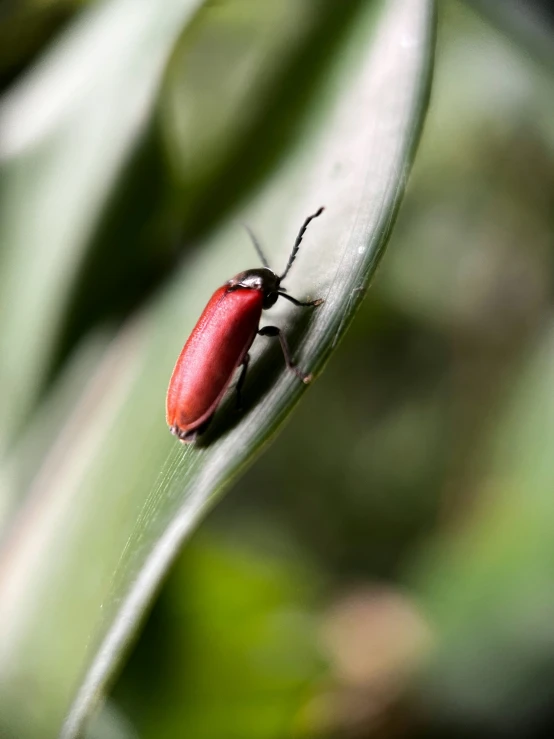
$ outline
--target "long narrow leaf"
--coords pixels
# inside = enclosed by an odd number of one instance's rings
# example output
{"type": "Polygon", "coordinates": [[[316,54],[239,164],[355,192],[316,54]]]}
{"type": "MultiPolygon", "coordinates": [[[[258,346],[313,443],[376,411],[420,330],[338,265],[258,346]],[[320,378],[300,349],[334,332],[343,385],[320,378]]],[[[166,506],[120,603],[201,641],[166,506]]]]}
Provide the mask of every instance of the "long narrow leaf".
{"type": "MultiPolygon", "coordinates": [[[[163,417],[164,392],[175,357],[211,291],[232,274],[255,264],[249,245],[234,216],[202,248],[201,256],[190,262],[163,295],[119,337],[35,481],[19,525],[4,551],[0,584],[0,714],[26,738],[41,725],[43,736],[56,735],[65,716],[63,737],[75,737],[104,689],[158,584],[182,542],[222,492],[274,434],[306,388],[282,367],[282,358],[260,338],[254,345],[252,372],[245,387],[246,407],[242,416],[225,403],[200,445],[182,447],[169,436],[163,417]],[[17,703],[21,684],[27,685],[27,700],[35,706],[34,715],[17,715],[17,703]]],[[[277,306],[266,319],[286,329],[299,364],[317,374],[336,347],[360,303],[386,243],[415,150],[427,102],[433,43],[433,5],[431,0],[395,0],[387,4],[375,27],[374,6],[363,4],[315,99],[306,124],[281,164],[241,214],[267,244],[271,262],[280,270],[302,219],[321,204],[328,209],[311,227],[287,285],[292,296],[324,296],[326,304],[308,315],[289,304],[277,306]]]]}

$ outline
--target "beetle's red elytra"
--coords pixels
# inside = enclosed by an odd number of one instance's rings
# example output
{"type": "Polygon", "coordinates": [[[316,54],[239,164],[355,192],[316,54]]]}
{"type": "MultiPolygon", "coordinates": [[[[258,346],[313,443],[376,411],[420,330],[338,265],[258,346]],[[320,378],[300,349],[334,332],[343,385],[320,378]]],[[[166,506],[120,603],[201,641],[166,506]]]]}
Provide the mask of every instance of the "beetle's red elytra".
{"type": "Polygon", "coordinates": [[[166,418],[171,432],[185,443],[194,441],[208,426],[232,379],[236,368],[243,367],[235,388],[239,405],[249,360],[249,349],[257,335],[279,338],[287,367],[306,383],[310,383],[311,375],[300,371],[292,361],[285,336],[277,326],[259,327],[262,310],[272,307],[280,296],[298,306],[315,307],[324,303],[322,299],[305,302],[293,298],[281,286],[295,259],[308,224],[323,212],[322,208],[305,220],[298,234],[284,272],[279,276],[271,270],[258,242],[248,227],[246,227],[264,267],[241,272],[215,291],[184,346],[174,368],[167,393],[166,418]]]}

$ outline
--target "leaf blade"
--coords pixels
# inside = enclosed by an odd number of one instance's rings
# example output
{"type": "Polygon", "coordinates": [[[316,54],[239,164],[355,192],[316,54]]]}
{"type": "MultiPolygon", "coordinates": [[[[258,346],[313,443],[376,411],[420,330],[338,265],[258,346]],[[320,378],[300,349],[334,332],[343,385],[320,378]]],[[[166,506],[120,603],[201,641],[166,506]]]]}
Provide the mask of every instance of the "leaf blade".
{"type": "MultiPolygon", "coordinates": [[[[10,545],[11,582],[0,581],[0,595],[11,608],[0,624],[0,705],[13,704],[13,676],[32,674],[44,682],[53,658],[44,641],[53,633],[62,633],[69,653],[55,715],[68,710],[62,736],[71,737],[79,731],[126,647],[159,582],[183,540],[227,486],[268,442],[306,389],[271,360],[277,356],[256,345],[246,413],[238,419],[222,408],[204,444],[182,449],[171,440],[162,420],[163,392],[180,342],[219,276],[221,282],[241,265],[237,256],[250,254],[250,246],[233,222],[227,222],[205,245],[197,259],[186,264],[169,289],[117,340],[86,405],[76,411],[56,458],[49,458],[35,486],[27,512],[39,506],[41,531],[24,534],[10,545]],[[94,579],[84,577],[83,562],[94,562],[94,579]]],[[[277,322],[291,335],[302,330],[308,335],[297,357],[302,366],[319,373],[352,319],[378,261],[393,220],[418,137],[427,98],[435,11],[431,0],[397,0],[388,7],[377,29],[377,46],[367,43],[373,34],[373,7],[363,5],[342,52],[317,98],[312,115],[279,168],[245,208],[253,225],[263,223],[284,246],[272,253],[271,264],[283,264],[300,221],[321,204],[327,205],[325,231],[310,230],[287,286],[294,296],[327,296],[326,304],[308,317],[309,327],[300,325],[297,309],[289,305],[276,308],[277,322]],[[360,126],[360,113],[367,115],[367,129],[360,126]]]]}

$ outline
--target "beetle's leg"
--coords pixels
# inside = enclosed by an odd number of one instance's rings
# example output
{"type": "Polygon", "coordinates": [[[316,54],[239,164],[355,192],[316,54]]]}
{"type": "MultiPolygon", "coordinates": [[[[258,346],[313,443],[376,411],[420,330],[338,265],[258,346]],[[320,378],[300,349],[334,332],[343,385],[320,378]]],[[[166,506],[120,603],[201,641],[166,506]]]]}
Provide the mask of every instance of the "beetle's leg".
{"type": "Polygon", "coordinates": [[[183,443],[189,443],[194,442],[199,434],[199,429],[187,430],[182,430],[176,425],[170,427],[170,432],[174,435],[183,443]]]}
{"type": "Polygon", "coordinates": [[[176,425],[170,427],[170,431],[183,443],[191,443],[196,441],[197,437],[201,435],[206,431],[212,420],[214,413],[209,418],[196,428],[191,430],[185,430],[181,429],[176,425]]]}
{"type": "Polygon", "coordinates": [[[239,411],[242,407],[242,389],[245,380],[248,367],[250,360],[250,355],[247,353],[244,358],[241,365],[242,369],[238,380],[235,387],[236,399],[236,407],[239,411]]]}
{"type": "Polygon", "coordinates": [[[298,369],[292,360],[288,344],[285,337],[280,328],[273,326],[266,326],[259,330],[258,334],[262,336],[274,337],[278,337],[280,342],[287,368],[295,373],[305,384],[309,384],[312,379],[312,374],[305,374],[298,369]]]}
{"type": "Polygon", "coordinates": [[[285,298],[297,306],[308,307],[316,307],[320,305],[325,302],[324,299],[317,299],[313,301],[302,302],[285,293],[281,291],[278,291],[278,295],[285,298]]]}

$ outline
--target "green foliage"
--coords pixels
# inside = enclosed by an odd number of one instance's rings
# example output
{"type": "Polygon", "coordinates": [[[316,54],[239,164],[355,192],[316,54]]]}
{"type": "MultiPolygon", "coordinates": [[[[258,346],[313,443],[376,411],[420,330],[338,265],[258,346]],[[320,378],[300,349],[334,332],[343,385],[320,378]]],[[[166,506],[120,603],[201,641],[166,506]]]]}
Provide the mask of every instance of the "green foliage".
{"type": "MultiPolygon", "coordinates": [[[[186,563],[171,574],[167,597],[161,603],[167,619],[164,628],[156,628],[156,614],[149,627],[157,648],[143,664],[138,660],[129,667],[135,673],[158,674],[155,686],[146,678],[144,687],[151,692],[152,700],[138,706],[134,713],[142,737],[174,737],[185,727],[197,738],[217,736],[224,726],[229,734],[245,737],[305,736],[304,720],[298,708],[314,697],[322,667],[317,656],[317,620],[314,612],[299,606],[298,591],[314,591],[313,572],[299,570],[291,558],[275,557],[260,559],[251,556],[252,550],[231,539],[200,534],[188,544],[186,563]],[[160,706],[164,714],[164,723],[160,724],[160,706]]],[[[120,701],[124,704],[132,701],[132,693],[142,689],[135,676],[134,684],[121,691],[120,701]]]]}

